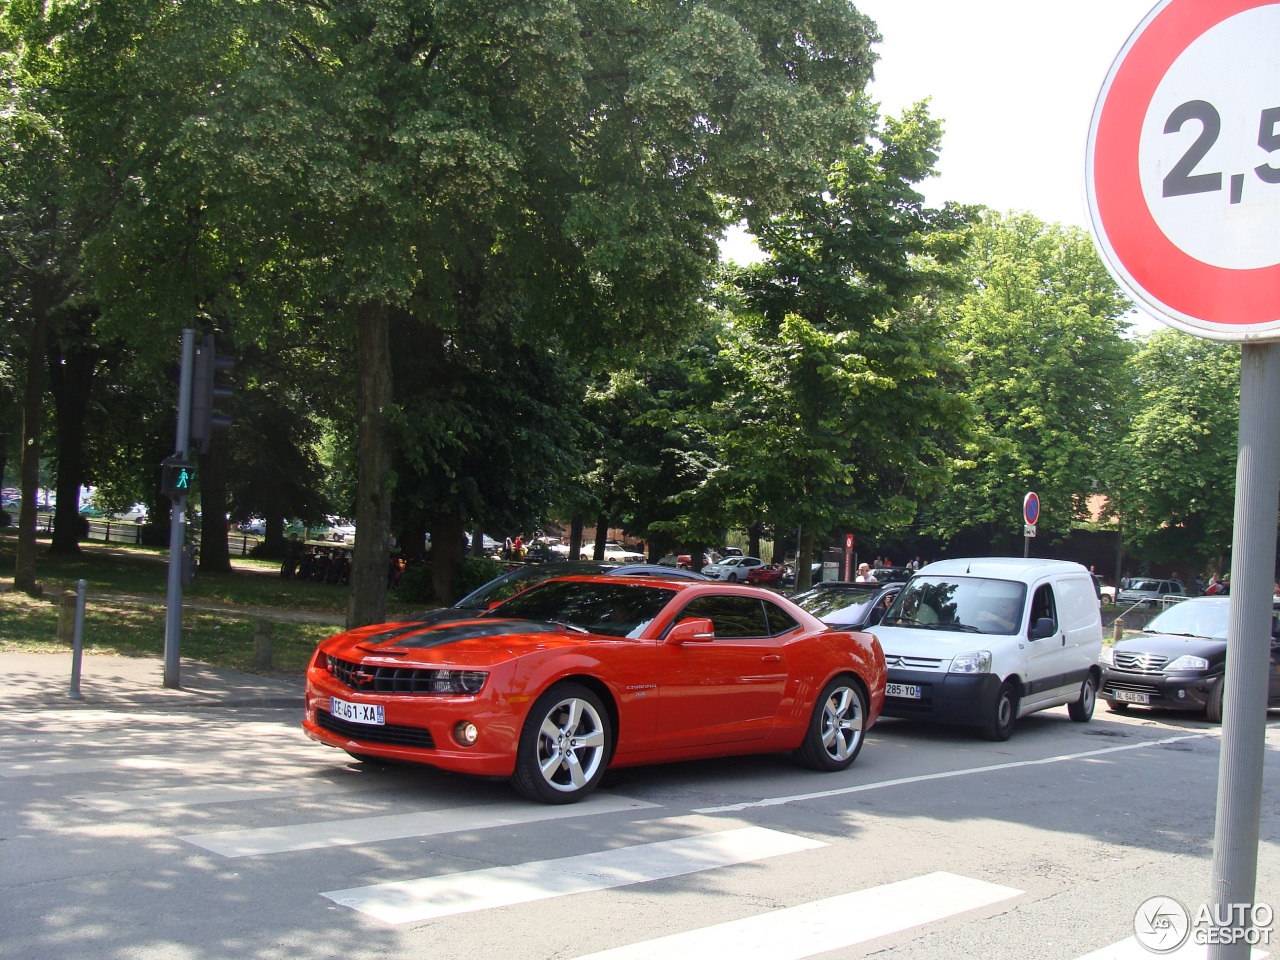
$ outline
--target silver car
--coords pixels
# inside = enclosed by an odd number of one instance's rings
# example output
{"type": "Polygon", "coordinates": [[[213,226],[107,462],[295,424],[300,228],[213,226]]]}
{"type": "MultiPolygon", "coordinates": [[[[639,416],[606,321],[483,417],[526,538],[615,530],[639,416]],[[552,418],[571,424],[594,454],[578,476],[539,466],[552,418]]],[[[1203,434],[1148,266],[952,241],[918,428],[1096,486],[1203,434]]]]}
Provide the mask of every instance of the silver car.
{"type": "Polygon", "coordinates": [[[1140,604],[1154,607],[1167,597],[1180,600],[1186,597],[1186,593],[1181,583],[1176,580],[1148,578],[1135,578],[1128,587],[1120,591],[1116,599],[1117,605],[1140,604]]]}
{"type": "Polygon", "coordinates": [[[763,566],[763,561],[759,558],[742,556],[725,558],[718,562],[704,566],[701,572],[709,578],[730,582],[746,582],[749,571],[757,567],[763,566]]]}

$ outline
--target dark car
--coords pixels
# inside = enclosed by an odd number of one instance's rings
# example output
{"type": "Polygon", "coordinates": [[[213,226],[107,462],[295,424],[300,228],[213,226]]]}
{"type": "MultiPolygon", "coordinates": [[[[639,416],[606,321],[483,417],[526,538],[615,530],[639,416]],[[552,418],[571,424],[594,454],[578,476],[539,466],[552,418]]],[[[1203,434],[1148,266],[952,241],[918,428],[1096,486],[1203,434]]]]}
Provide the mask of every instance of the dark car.
{"type": "Polygon", "coordinates": [[[844,581],[829,581],[792,596],[792,601],[830,626],[846,629],[865,630],[877,624],[903,586],[900,582],[882,584],[844,581]]]}
{"type": "Polygon", "coordinates": [[[467,619],[487,610],[493,605],[544,581],[559,577],[589,574],[602,574],[614,576],[644,576],[688,580],[708,580],[701,574],[688,570],[653,564],[623,564],[589,561],[565,561],[561,562],[518,566],[484,584],[449,607],[426,611],[412,618],[415,622],[436,623],[467,619]]]}
{"type": "MultiPolygon", "coordinates": [[[[1205,712],[1208,721],[1221,723],[1230,598],[1214,596],[1189,599],[1176,603],[1150,621],[1140,637],[1122,640],[1102,652],[1102,662],[1106,670],[1100,694],[1112,712],[1122,712],[1135,705],[1205,712]]],[[[1268,697],[1268,706],[1280,706],[1280,644],[1276,617],[1273,611],[1268,697]]]]}
{"type": "Polygon", "coordinates": [[[907,567],[889,567],[871,568],[871,574],[879,583],[904,583],[910,579],[914,571],[907,567]]]}

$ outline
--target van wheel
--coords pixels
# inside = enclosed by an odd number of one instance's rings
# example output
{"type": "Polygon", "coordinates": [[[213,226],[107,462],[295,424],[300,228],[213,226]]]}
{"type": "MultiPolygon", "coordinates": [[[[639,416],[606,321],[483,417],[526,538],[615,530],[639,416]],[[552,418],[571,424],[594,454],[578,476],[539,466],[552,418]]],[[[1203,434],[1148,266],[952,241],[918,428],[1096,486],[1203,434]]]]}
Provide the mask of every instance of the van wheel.
{"type": "Polygon", "coordinates": [[[1106,704],[1108,711],[1115,713],[1126,713],[1130,708],[1131,704],[1123,701],[1107,700],[1106,704]]]}
{"type": "Polygon", "coordinates": [[[1000,742],[1008,740],[1013,732],[1017,717],[1018,697],[1014,685],[1006,680],[1002,685],[995,700],[990,717],[982,730],[985,739],[1000,742]]]}
{"type": "Polygon", "coordinates": [[[1090,672],[1083,682],[1078,700],[1069,704],[1068,708],[1070,719],[1076,722],[1088,722],[1092,717],[1096,703],[1096,682],[1094,675],[1090,672]]]}
{"type": "Polygon", "coordinates": [[[1208,722],[1221,724],[1223,718],[1225,674],[1215,685],[1206,702],[1205,718],[1208,722]]]}

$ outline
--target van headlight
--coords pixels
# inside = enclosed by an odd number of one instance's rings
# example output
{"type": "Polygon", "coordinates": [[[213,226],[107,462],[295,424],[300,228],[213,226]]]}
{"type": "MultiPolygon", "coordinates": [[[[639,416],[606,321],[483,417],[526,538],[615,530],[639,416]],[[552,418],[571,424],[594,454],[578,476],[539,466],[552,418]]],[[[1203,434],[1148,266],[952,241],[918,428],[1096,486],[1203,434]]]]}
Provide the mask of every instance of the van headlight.
{"type": "Polygon", "coordinates": [[[957,656],[953,659],[947,672],[957,674],[986,674],[991,672],[992,658],[991,652],[986,650],[957,656]]]}

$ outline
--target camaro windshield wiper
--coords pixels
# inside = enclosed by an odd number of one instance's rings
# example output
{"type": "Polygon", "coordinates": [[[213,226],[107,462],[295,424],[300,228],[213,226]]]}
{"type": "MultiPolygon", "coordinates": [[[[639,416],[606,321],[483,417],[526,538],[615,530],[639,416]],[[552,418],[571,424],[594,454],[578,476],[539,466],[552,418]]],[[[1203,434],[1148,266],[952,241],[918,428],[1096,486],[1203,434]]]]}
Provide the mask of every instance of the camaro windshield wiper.
{"type": "Polygon", "coordinates": [[[573,623],[567,621],[548,618],[546,622],[557,625],[578,633],[588,634],[591,632],[585,628],[573,623]]]}

